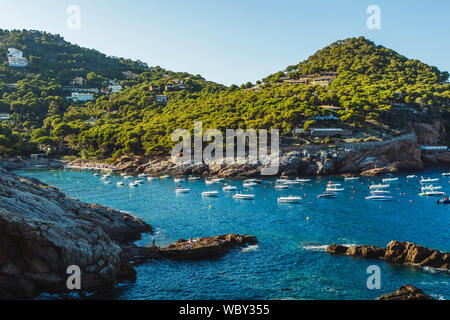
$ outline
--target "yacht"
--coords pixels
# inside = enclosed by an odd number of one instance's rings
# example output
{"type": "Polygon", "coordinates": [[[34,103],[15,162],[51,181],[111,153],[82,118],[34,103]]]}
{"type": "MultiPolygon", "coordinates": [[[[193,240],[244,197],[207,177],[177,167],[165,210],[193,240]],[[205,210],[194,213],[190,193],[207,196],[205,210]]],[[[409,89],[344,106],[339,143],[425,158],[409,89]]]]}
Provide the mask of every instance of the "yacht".
{"type": "Polygon", "coordinates": [[[439,191],[426,191],[419,194],[421,196],[444,196],[446,195],[445,192],[439,191]]]}
{"type": "Polygon", "coordinates": [[[359,177],[346,177],[345,176],[344,181],[353,181],[358,180],[361,178],[359,177]]]}
{"type": "Polygon", "coordinates": [[[228,185],[224,186],[222,190],[225,191],[236,191],[237,189],[237,187],[235,186],[228,185]]]}
{"type": "Polygon", "coordinates": [[[326,192],[339,192],[344,191],[344,188],[328,187],[326,188],[326,192]]]}
{"type": "Polygon", "coordinates": [[[295,182],[296,181],[302,183],[311,182],[311,179],[301,178],[303,179],[296,178],[295,182]]]}
{"type": "Polygon", "coordinates": [[[439,178],[430,178],[424,179],[426,178],[421,177],[420,183],[422,184],[427,183],[435,182],[439,181],[439,178]]]}
{"type": "Polygon", "coordinates": [[[244,182],[243,185],[243,187],[254,187],[258,186],[258,184],[254,182],[244,182]]]}
{"type": "Polygon", "coordinates": [[[382,179],[382,182],[385,183],[397,182],[399,179],[398,177],[394,178],[386,178],[382,179]]]}
{"type": "Polygon", "coordinates": [[[206,192],[202,192],[202,197],[218,197],[219,192],[217,191],[204,191],[206,192]]]}
{"type": "Polygon", "coordinates": [[[278,198],[278,202],[285,203],[299,203],[302,198],[298,196],[290,196],[286,197],[280,197],[278,198]]]}
{"type": "Polygon", "coordinates": [[[174,191],[177,193],[188,193],[190,190],[191,189],[185,188],[178,188],[174,191]]]}
{"type": "Polygon", "coordinates": [[[250,182],[259,184],[262,183],[262,180],[256,179],[247,179],[242,182],[247,183],[249,183],[250,182]]]}
{"type": "Polygon", "coordinates": [[[392,196],[382,195],[372,195],[365,198],[366,200],[383,201],[388,201],[393,200],[393,198],[392,196]]]}
{"type": "Polygon", "coordinates": [[[289,186],[285,184],[277,184],[273,187],[276,189],[288,189],[289,186]]]}
{"type": "Polygon", "coordinates": [[[442,189],[442,186],[435,186],[431,184],[431,185],[426,186],[422,187],[421,186],[421,191],[428,191],[426,190],[433,191],[442,189]]]}
{"type": "Polygon", "coordinates": [[[382,190],[377,189],[369,191],[371,192],[371,194],[375,195],[386,194],[390,194],[390,191],[388,190],[382,190]]]}
{"type": "Polygon", "coordinates": [[[248,200],[252,200],[256,197],[255,196],[254,194],[244,194],[238,193],[232,196],[234,197],[232,198],[237,199],[248,200]]]}
{"type": "Polygon", "coordinates": [[[317,196],[317,198],[335,198],[338,194],[334,192],[325,192],[317,196]]]}
{"type": "Polygon", "coordinates": [[[370,184],[369,189],[386,189],[390,187],[389,184],[373,184],[375,185],[371,185],[370,184]]]}

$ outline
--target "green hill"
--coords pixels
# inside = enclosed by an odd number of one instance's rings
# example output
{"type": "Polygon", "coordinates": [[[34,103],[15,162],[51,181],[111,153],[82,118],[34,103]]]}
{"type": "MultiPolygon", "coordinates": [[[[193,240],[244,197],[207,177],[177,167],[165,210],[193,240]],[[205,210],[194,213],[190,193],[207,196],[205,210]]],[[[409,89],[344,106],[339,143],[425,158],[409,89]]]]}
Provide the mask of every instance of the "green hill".
{"type": "Polygon", "coordinates": [[[148,68],[140,62],[108,57],[94,50],[85,49],[65,42],[61,37],[34,31],[1,31],[0,36],[0,52],[4,57],[8,47],[20,48],[31,63],[24,69],[12,69],[5,63],[1,64],[0,91],[0,107],[13,113],[14,120],[9,126],[20,133],[32,133],[30,139],[38,144],[56,147],[66,146],[63,152],[97,159],[114,158],[126,154],[144,154],[167,153],[172,148],[171,133],[178,128],[192,129],[194,120],[202,120],[205,128],[280,128],[283,134],[291,136],[295,128],[303,128],[327,126],[351,129],[357,137],[376,136],[381,138],[398,134],[406,129],[406,121],[431,121],[436,117],[447,119],[450,96],[449,74],[416,60],[410,60],[392,50],[377,45],[362,37],[338,41],[318,51],[306,60],[265,78],[255,86],[250,83],[228,87],[207,81],[198,75],[169,71],[159,67],[148,68]],[[86,77],[94,85],[102,89],[107,81],[114,79],[122,82],[123,90],[114,94],[99,94],[94,101],[83,103],[71,103],[66,100],[62,88],[75,76],[86,77]],[[127,69],[138,75],[127,79],[121,73],[127,69]],[[9,88],[7,84],[15,81],[18,85],[16,89],[9,88]],[[163,90],[166,85],[177,88],[173,90],[163,90]],[[331,80],[320,81],[328,75],[331,80]],[[335,108],[322,108],[328,104],[335,108]]]}

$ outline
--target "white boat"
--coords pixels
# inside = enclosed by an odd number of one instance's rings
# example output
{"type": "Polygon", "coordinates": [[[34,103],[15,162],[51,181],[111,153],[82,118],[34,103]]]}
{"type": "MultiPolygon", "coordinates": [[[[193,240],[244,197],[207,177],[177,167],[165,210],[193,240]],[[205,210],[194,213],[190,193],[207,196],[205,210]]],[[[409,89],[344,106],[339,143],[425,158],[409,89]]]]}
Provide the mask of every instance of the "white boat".
{"type": "Polygon", "coordinates": [[[318,195],[317,198],[335,198],[337,195],[337,193],[333,192],[325,192],[325,193],[318,195]]]}
{"type": "Polygon", "coordinates": [[[232,196],[234,197],[232,198],[236,199],[249,200],[253,200],[255,197],[255,195],[251,194],[242,194],[238,193],[232,196]]]}
{"type": "Polygon", "coordinates": [[[288,189],[289,186],[285,184],[277,184],[273,187],[276,189],[281,189],[279,190],[284,189],[288,189]]]}
{"type": "Polygon", "coordinates": [[[311,180],[312,179],[301,178],[303,179],[296,178],[295,182],[296,181],[302,183],[310,182],[311,180]]]}
{"type": "Polygon", "coordinates": [[[206,185],[210,185],[214,183],[212,180],[205,179],[205,183],[206,185]]]}
{"type": "Polygon", "coordinates": [[[119,181],[115,184],[118,186],[122,186],[126,184],[122,181],[119,181]]]}
{"type": "Polygon", "coordinates": [[[206,192],[202,192],[202,197],[217,197],[219,193],[218,191],[204,191],[206,192]]]}
{"type": "Polygon", "coordinates": [[[422,187],[421,186],[421,191],[425,191],[429,190],[431,191],[438,190],[442,189],[442,186],[439,186],[430,185],[422,187]]]}
{"type": "Polygon", "coordinates": [[[344,181],[353,181],[358,180],[361,178],[359,177],[346,177],[345,176],[344,181]]]}
{"type": "Polygon", "coordinates": [[[297,180],[285,180],[283,183],[283,184],[288,185],[293,185],[300,184],[301,182],[297,180]]]}
{"type": "Polygon", "coordinates": [[[108,179],[108,177],[106,176],[102,176],[100,179],[104,181],[108,179]]]}
{"type": "Polygon", "coordinates": [[[167,179],[171,177],[170,175],[164,175],[160,176],[160,179],[167,179]]]}
{"type": "Polygon", "coordinates": [[[222,190],[225,191],[236,191],[237,189],[237,187],[235,186],[228,185],[224,186],[222,190]]]}
{"type": "Polygon", "coordinates": [[[371,195],[373,196],[369,196],[365,198],[366,200],[383,201],[388,201],[393,200],[393,198],[392,196],[382,195],[371,195]]]}
{"type": "Polygon", "coordinates": [[[447,173],[442,173],[442,176],[450,176],[450,172],[445,172],[447,173]]]}
{"type": "Polygon", "coordinates": [[[262,180],[254,179],[247,179],[242,182],[247,183],[255,183],[259,184],[262,183],[262,180]]]}
{"type": "Polygon", "coordinates": [[[246,188],[250,187],[254,187],[258,186],[258,184],[254,182],[245,182],[247,183],[243,183],[243,187],[248,187],[246,188]]]}
{"type": "Polygon", "coordinates": [[[143,184],[144,181],[142,180],[136,180],[135,183],[139,184],[143,184]]]}
{"type": "Polygon", "coordinates": [[[326,192],[340,192],[346,190],[343,188],[338,188],[332,187],[334,188],[326,188],[326,192]]]}
{"type": "Polygon", "coordinates": [[[131,187],[138,187],[139,185],[139,184],[135,182],[132,182],[128,184],[130,188],[131,187]]]}
{"type": "Polygon", "coordinates": [[[134,178],[132,176],[128,175],[124,175],[123,178],[125,179],[129,179],[134,178]]]}
{"type": "Polygon", "coordinates": [[[377,195],[384,194],[388,194],[391,192],[388,190],[382,190],[377,189],[369,191],[372,193],[370,194],[377,195]]]}
{"type": "Polygon", "coordinates": [[[94,177],[95,175],[96,177],[101,175],[99,174],[101,173],[94,173],[94,177]]]}
{"type": "Polygon", "coordinates": [[[119,176],[123,176],[122,177],[127,175],[127,173],[123,172],[119,174],[121,175],[119,176]]]}
{"type": "Polygon", "coordinates": [[[430,178],[424,179],[426,178],[421,177],[420,183],[422,184],[427,183],[435,182],[439,181],[439,178],[430,178]]]}
{"type": "Polygon", "coordinates": [[[286,178],[279,178],[281,179],[277,179],[276,182],[277,183],[284,183],[289,180],[286,178]]]}
{"type": "Polygon", "coordinates": [[[395,178],[386,178],[382,179],[382,182],[385,183],[396,182],[400,179],[397,177],[395,178]]]}
{"type": "Polygon", "coordinates": [[[220,183],[224,181],[224,178],[213,178],[215,179],[211,179],[212,183],[220,183]]]}
{"type": "Polygon", "coordinates": [[[286,197],[280,197],[278,198],[278,202],[285,203],[299,203],[302,198],[298,196],[290,196],[286,197]]]}
{"type": "Polygon", "coordinates": [[[327,185],[327,187],[336,187],[341,186],[341,184],[333,182],[334,181],[329,181],[327,185]]]}
{"type": "Polygon", "coordinates": [[[157,180],[158,178],[157,177],[149,176],[148,175],[147,180],[150,181],[157,180]]]}
{"type": "Polygon", "coordinates": [[[369,185],[369,189],[386,189],[390,187],[390,185],[388,184],[375,184],[370,186],[369,185]]]}
{"type": "Polygon", "coordinates": [[[439,191],[426,191],[419,194],[421,196],[444,196],[446,195],[445,192],[439,191]]]}
{"type": "Polygon", "coordinates": [[[104,183],[105,184],[109,185],[109,184],[113,183],[111,181],[107,180],[105,180],[104,183]]]}
{"type": "Polygon", "coordinates": [[[191,189],[185,188],[178,188],[174,191],[177,193],[188,193],[190,190],[191,189]]]}
{"type": "Polygon", "coordinates": [[[192,176],[193,177],[189,177],[188,180],[193,181],[200,180],[201,178],[200,177],[192,176]]]}
{"type": "Polygon", "coordinates": [[[148,177],[148,174],[142,173],[140,174],[138,174],[138,178],[141,178],[148,177]]]}
{"type": "Polygon", "coordinates": [[[407,179],[411,179],[416,178],[418,177],[415,175],[409,175],[408,174],[407,179]]]}
{"type": "Polygon", "coordinates": [[[185,181],[185,179],[183,178],[174,178],[174,182],[176,183],[185,181]]]}

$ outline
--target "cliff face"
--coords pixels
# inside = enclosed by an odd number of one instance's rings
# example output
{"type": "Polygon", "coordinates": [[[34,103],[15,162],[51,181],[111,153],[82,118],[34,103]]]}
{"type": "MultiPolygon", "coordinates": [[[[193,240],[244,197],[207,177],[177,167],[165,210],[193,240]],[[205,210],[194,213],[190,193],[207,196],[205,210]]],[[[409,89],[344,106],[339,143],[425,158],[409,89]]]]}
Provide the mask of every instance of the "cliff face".
{"type": "Polygon", "coordinates": [[[135,272],[123,255],[121,245],[140,238],[141,233],[153,231],[151,226],[122,212],[95,205],[90,205],[68,197],[55,188],[45,185],[34,179],[29,180],[0,169],[0,298],[6,299],[15,298],[28,298],[36,296],[41,292],[62,292],[67,291],[66,281],[69,275],[65,272],[70,265],[78,265],[81,270],[81,288],[86,291],[111,288],[120,281],[131,280],[135,277],[135,272]]]}

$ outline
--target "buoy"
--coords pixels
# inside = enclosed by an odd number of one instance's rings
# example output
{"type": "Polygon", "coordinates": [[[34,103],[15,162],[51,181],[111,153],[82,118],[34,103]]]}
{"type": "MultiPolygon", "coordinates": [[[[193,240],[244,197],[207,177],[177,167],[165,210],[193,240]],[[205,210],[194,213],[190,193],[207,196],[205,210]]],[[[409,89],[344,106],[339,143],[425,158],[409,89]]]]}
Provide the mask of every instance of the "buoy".
{"type": "Polygon", "coordinates": [[[101,190],[101,187],[99,187],[99,190],[101,190]]]}
{"type": "Polygon", "coordinates": [[[129,197],[132,197],[132,194],[130,192],[129,197]]]}
{"type": "Polygon", "coordinates": [[[410,203],[413,203],[413,200],[411,198],[410,203]]]}
{"type": "Polygon", "coordinates": [[[209,208],[211,208],[211,205],[209,205],[209,208]]]}
{"type": "Polygon", "coordinates": [[[306,220],[309,220],[309,217],[306,217],[306,220]]]}

